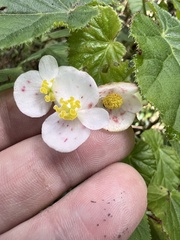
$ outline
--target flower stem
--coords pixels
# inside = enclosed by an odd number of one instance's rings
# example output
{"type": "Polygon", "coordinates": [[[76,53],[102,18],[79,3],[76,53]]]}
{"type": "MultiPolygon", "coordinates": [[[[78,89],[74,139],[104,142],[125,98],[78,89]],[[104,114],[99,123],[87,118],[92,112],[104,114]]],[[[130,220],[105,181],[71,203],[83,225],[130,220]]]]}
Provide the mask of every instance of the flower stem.
{"type": "Polygon", "coordinates": [[[146,0],[142,0],[143,8],[143,12],[145,16],[146,14],[146,5],[145,7],[146,0]]]}

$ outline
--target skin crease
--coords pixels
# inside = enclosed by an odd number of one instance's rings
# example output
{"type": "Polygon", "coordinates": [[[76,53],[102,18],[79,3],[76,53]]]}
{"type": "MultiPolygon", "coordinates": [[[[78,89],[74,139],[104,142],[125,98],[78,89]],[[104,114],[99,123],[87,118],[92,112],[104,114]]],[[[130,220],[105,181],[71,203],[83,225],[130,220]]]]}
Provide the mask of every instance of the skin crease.
{"type": "Polygon", "coordinates": [[[70,153],[59,153],[48,147],[41,139],[40,132],[42,123],[47,116],[42,118],[34,119],[27,117],[20,112],[16,106],[12,94],[12,89],[0,94],[0,181],[0,240],[25,240],[47,240],[75,240],[128,239],[131,234],[137,226],[145,213],[147,202],[147,190],[144,181],[135,169],[126,164],[117,162],[127,156],[131,151],[134,145],[134,138],[132,129],[117,133],[111,133],[103,130],[99,131],[93,131],[87,141],[81,145],[78,149],[70,153]],[[59,199],[66,191],[70,191],[65,196],[59,199]]]}

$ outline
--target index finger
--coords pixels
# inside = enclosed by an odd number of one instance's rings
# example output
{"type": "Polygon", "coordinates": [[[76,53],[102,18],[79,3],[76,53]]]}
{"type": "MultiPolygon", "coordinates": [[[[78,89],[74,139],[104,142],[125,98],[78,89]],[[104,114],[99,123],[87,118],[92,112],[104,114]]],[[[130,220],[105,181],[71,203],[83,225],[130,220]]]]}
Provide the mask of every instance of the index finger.
{"type": "Polygon", "coordinates": [[[13,93],[12,89],[11,89],[0,93],[0,151],[12,145],[25,139],[33,136],[39,134],[41,130],[41,126],[43,122],[48,115],[48,114],[40,118],[32,118],[28,117],[22,113],[20,111],[17,107],[13,97],[13,93]]]}

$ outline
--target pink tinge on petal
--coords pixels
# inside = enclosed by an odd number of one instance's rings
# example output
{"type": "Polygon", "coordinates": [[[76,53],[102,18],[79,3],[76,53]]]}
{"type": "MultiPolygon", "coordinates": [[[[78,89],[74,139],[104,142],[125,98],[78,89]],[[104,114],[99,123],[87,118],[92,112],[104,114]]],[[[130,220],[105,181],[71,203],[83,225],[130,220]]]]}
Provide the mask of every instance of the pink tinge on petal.
{"type": "Polygon", "coordinates": [[[42,126],[42,137],[45,143],[50,147],[60,152],[69,152],[73,151],[79,147],[80,145],[86,141],[90,134],[90,130],[84,127],[78,119],[71,121],[64,120],[59,118],[57,113],[54,113],[46,119],[42,126]]]}
{"type": "Polygon", "coordinates": [[[121,94],[122,93],[136,93],[138,91],[138,87],[136,85],[132,83],[121,82],[117,83],[119,82],[115,82],[107,84],[100,86],[99,85],[99,90],[100,98],[102,98],[106,96],[107,94],[114,93],[114,92],[117,93],[121,94]]]}
{"type": "Polygon", "coordinates": [[[132,94],[137,92],[138,90],[138,89],[137,85],[133,83],[121,82],[118,84],[118,87],[122,92],[127,93],[131,93],[132,94]]]}
{"type": "Polygon", "coordinates": [[[88,109],[92,108],[93,107],[93,103],[90,102],[88,105],[88,109]]]}
{"type": "Polygon", "coordinates": [[[28,116],[33,117],[40,117],[46,114],[49,110],[51,106],[51,103],[48,103],[44,101],[44,94],[40,93],[40,89],[42,82],[42,80],[38,72],[39,71],[29,71],[25,73],[24,73],[19,76],[15,82],[14,87],[14,93],[13,91],[15,101],[17,105],[21,112],[28,116]]]}
{"type": "Polygon", "coordinates": [[[123,131],[129,128],[133,122],[135,117],[135,115],[134,113],[126,112],[122,110],[111,110],[109,116],[109,121],[108,125],[103,129],[105,129],[109,131],[114,132],[123,131]]]}
{"type": "Polygon", "coordinates": [[[103,86],[101,87],[100,85],[99,90],[99,97],[100,99],[105,97],[109,94],[114,93],[114,88],[104,88],[103,86]]]}
{"type": "MultiPolygon", "coordinates": [[[[117,123],[121,123],[120,122],[117,116],[113,115],[112,114],[111,119],[113,122],[119,124],[117,123]]],[[[122,115],[123,117],[123,114],[122,115]]]]}

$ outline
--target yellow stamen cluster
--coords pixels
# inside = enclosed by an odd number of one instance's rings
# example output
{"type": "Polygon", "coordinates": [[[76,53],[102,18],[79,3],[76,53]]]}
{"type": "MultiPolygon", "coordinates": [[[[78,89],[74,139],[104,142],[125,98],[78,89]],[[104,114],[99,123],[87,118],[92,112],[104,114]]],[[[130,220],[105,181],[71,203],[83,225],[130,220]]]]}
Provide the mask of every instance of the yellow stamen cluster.
{"type": "Polygon", "coordinates": [[[109,94],[102,100],[104,107],[110,110],[116,109],[121,107],[123,103],[123,99],[122,98],[119,94],[115,93],[111,93],[109,94]]]}
{"type": "Polygon", "coordinates": [[[55,101],[55,97],[52,90],[52,85],[54,81],[54,79],[52,79],[49,83],[47,80],[43,80],[40,90],[41,93],[45,94],[45,97],[44,98],[46,102],[51,102],[55,101]]]}
{"type": "Polygon", "coordinates": [[[79,100],[75,100],[74,97],[70,97],[70,99],[66,100],[65,101],[62,97],[59,102],[60,102],[60,107],[59,107],[56,105],[53,107],[56,112],[58,113],[59,117],[65,120],[74,120],[77,116],[77,109],[79,109],[81,105],[80,106],[80,102],[79,100]]]}

